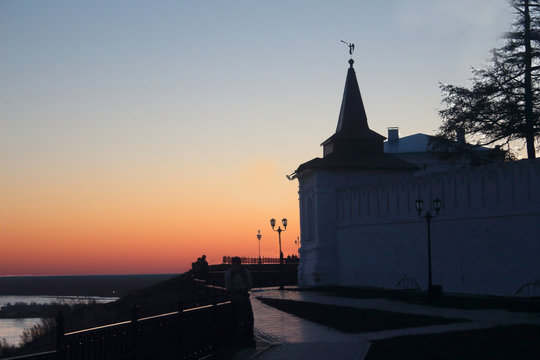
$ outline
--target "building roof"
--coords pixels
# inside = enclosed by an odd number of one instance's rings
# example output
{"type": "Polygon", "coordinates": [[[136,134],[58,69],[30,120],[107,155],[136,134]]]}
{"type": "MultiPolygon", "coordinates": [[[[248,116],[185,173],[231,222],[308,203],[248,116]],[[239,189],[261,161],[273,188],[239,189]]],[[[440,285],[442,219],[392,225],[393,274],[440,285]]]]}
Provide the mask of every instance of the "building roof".
{"type": "MultiPolygon", "coordinates": [[[[390,139],[384,142],[384,152],[392,154],[420,153],[428,152],[433,150],[429,143],[433,136],[421,133],[415,134],[403,137],[399,137],[395,139],[390,139]]],[[[486,147],[476,147],[474,151],[492,151],[493,149],[486,147]]]]}
{"type": "Polygon", "coordinates": [[[384,153],[372,153],[361,155],[354,154],[350,156],[345,156],[333,153],[321,158],[318,157],[304,163],[299,166],[295,173],[298,174],[305,170],[316,169],[370,169],[401,170],[405,171],[418,170],[419,168],[411,163],[394,156],[384,153]]]}
{"type": "Polygon", "coordinates": [[[424,152],[428,151],[428,147],[430,136],[426,134],[419,133],[400,138],[396,140],[384,142],[384,152],[389,153],[417,153],[424,152]]]}
{"type": "Polygon", "coordinates": [[[345,85],[336,132],[331,137],[324,141],[321,145],[325,145],[331,142],[337,141],[341,138],[354,139],[369,139],[384,140],[385,137],[369,129],[367,117],[361,95],[356,76],[353,66],[354,62],[351,58],[349,61],[350,66],[348,70],[345,85]]]}

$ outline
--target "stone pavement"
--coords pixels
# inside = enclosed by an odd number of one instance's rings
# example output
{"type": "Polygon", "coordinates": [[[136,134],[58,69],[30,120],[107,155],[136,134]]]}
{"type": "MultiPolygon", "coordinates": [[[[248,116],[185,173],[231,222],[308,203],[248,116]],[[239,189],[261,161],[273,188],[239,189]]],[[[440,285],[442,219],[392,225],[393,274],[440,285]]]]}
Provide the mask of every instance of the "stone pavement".
{"type": "Polygon", "coordinates": [[[540,324],[539,314],[513,312],[495,309],[479,310],[468,310],[433,307],[383,299],[357,299],[329,296],[313,292],[291,291],[265,288],[252,290],[252,303],[255,321],[256,348],[246,349],[236,354],[231,360],[256,359],[357,359],[364,359],[369,350],[372,341],[399,336],[462,331],[494,327],[503,325],[526,324],[540,324]],[[261,303],[255,297],[264,297],[303,301],[353,307],[374,309],[404,313],[465,319],[470,320],[468,322],[379,331],[375,332],[353,334],[345,333],[302,319],[261,303]]]}

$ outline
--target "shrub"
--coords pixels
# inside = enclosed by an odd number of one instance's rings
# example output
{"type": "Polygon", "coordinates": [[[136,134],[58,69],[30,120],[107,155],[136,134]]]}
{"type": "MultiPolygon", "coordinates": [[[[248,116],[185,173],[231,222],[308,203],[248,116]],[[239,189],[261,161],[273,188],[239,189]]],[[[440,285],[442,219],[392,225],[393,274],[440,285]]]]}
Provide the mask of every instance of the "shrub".
{"type": "Polygon", "coordinates": [[[11,344],[4,338],[0,338],[0,358],[12,356],[16,348],[16,346],[11,344]]]}

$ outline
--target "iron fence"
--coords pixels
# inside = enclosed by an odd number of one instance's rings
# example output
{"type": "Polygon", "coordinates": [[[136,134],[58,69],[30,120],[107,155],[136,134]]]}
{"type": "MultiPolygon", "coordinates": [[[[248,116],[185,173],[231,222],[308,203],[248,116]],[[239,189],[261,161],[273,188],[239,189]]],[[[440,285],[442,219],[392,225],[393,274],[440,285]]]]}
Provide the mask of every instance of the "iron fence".
{"type": "MultiPolygon", "coordinates": [[[[214,356],[228,348],[232,348],[244,340],[243,336],[248,333],[236,322],[235,309],[231,301],[225,301],[213,304],[189,309],[181,309],[177,311],[138,319],[136,308],[133,312],[132,320],[68,333],[64,333],[64,321],[63,316],[57,316],[57,339],[56,350],[37,354],[8,358],[10,360],[102,360],[205,359],[214,356]]],[[[224,298],[223,289],[215,286],[207,286],[207,291],[212,292],[215,299],[219,297],[224,298]]]]}
{"type": "Polygon", "coordinates": [[[515,293],[516,296],[531,297],[536,297],[540,296],[540,281],[535,281],[537,282],[533,282],[527,283],[521,286],[515,293]]]}
{"type": "Polygon", "coordinates": [[[57,352],[53,350],[54,351],[50,351],[37,353],[21,356],[5,358],[2,358],[2,360],[56,360],[57,358],[57,352]]]}
{"type": "Polygon", "coordinates": [[[214,305],[210,305],[118,323],[65,334],[57,350],[58,358],[64,360],[95,359],[109,360],[124,359],[136,360],[141,359],[202,359],[213,355],[217,350],[234,343],[232,324],[234,323],[231,302],[223,302],[214,305]]]}
{"type": "MultiPolygon", "coordinates": [[[[279,257],[261,257],[260,260],[261,260],[260,264],[279,264],[280,262],[279,257]]],[[[240,257],[242,264],[259,264],[259,257],[240,257]]],[[[286,264],[292,263],[291,264],[300,262],[298,256],[294,255],[289,255],[283,259],[286,264]]],[[[233,256],[223,256],[223,264],[231,264],[231,259],[232,261],[233,256]]]]}
{"type": "Polygon", "coordinates": [[[395,286],[395,287],[407,290],[419,290],[421,289],[419,284],[412,278],[405,276],[397,282],[395,286]]]}

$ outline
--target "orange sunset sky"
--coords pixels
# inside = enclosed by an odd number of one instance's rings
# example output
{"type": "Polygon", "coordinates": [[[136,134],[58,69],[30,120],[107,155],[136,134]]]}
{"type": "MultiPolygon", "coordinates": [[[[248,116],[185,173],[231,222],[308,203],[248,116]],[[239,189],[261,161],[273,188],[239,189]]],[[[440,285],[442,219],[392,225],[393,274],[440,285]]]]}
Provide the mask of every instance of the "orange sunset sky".
{"type": "Polygon", "coordinates": [[[433,134],[441,123],[437,113],[441,99],[438,82],[465,84],[470,76],[470,66],[482,66],[511,23],[512,13],[505,0],[320,1],[135,1],[2,0],[0,10],[0,275],[175,273],[185,271],[196,258],[206,253],[210,263],[220,263],[223,255],[258,256],[257,229],[262,230],[261,255],[278,257],[278,235],[270,229],[269,218],[288,218],[289,226],[282,235],[284,255],[296,254],[295,240],[300,235],[297,182],[285,179],[299,164],[323,154],[319,144],[335,132],[349,56],[343,40],[356,43],[355,66],[371,129],[385,135],[387,127],[399,125],[402,137],[419,132],[433,134]]]}

